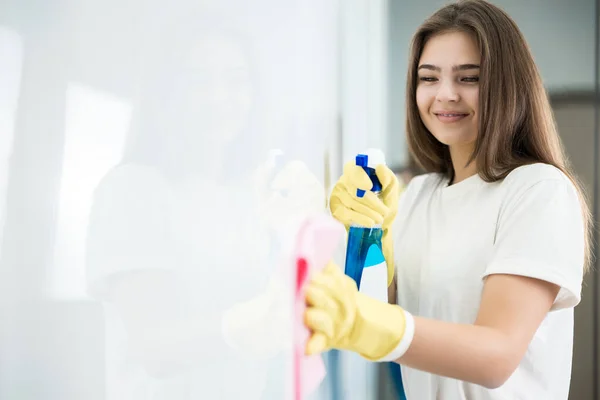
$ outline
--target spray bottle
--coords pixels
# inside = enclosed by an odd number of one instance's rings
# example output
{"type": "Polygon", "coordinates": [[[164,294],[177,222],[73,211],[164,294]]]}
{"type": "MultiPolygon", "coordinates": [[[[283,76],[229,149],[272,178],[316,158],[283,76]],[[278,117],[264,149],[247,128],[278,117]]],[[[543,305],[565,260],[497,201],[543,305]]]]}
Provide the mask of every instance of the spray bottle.
{"type": "MultiPolygon", "coordinates": [[[[366,227],[351,223],[348,233],[345,264],[345,274],[355,280],[360,292],[372,298],[387,302],[387,267],[382,249],[382,239],[383,231],[381,226],[366,227]]],[[[378,370],[374,363],[366,360],[357,354],[343,351],[332,351],[331,363],[328,369],[335,380],[343,383],[332,388],[336,390],[333,394],[346,400],[374,400],[376,396],[372,388],[377,386],[378,378],[378,370]]],[[[382,191],[382,186],[375,172],[375,167],[380,164],[385,164],[384,154],[379,150],[370,149],[365,152],[356,156],[356,165],[362,167],[372,181],[371,191],[376,194],[382,191]]],[[[365,194],[364,190],[357,190],[356,196],[362,198],[365,194]]]]}
{"type": "MultiPolygon", "coordinates": [[[[355,280],[360,291],[374,298],[387,302],[387,265],[383,255],[382,240],[383,231],[381,226],[365,227],[352,224],[349,228],[345,265],[345,273],[355,280]]],[[[375,172],[375,167],[380,164],[385,164],[384,154],[378,149],[369,149],[365,153],[356,155],[356,165],[362,167],[372,181],[371,191],[377,195],[381,192],[382,186],[375,172]]],[[[356,195],[360,198],[365,195],[365,191],[358,189],[356,195]]]]}

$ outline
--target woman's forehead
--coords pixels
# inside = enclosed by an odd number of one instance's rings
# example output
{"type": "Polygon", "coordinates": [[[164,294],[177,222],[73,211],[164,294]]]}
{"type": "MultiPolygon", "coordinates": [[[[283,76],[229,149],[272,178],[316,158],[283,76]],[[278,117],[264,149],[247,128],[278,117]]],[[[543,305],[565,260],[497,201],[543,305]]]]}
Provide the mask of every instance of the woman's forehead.
{"type": "Polygon", "coordinates": [[[442,33],[431,37],[425,44],[419,61],[419,65],[425,64],[432,65],[441,69],[451,69],[463,65],[478,65],[481,59],[481,55],[476,40],[466,32],[452,32],[442,33]]]}

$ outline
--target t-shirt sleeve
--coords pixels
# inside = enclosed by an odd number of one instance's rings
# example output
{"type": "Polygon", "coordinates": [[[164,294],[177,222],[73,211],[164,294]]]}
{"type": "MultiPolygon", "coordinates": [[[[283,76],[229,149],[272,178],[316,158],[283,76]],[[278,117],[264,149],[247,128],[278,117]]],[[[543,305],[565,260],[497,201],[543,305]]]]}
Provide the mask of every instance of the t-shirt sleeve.
{"type": "Polygon", "coordinates": [[[92,296],[109,300],[112,283],[122,274],[144,270],[164,270],[169,268],[170,241],[167,194],[166,186],[157,173],[143,167],[131,166],[120,166],[106,176],[96,189],[89,218],[86,242],[86,270],[88,289],[92,296]]]}
{"type": "Polygon", "coordinates": [[[580,302],[584,265],[585,233],[582,210],[577,191],[568,178],[560,178],[540,180],[526,187],[509,191],[499,215],[492,257],[483,276],[494,274],[511,274],[535,278],[556,284],[561,288],[551,310],[574,307],[580,302]]]}

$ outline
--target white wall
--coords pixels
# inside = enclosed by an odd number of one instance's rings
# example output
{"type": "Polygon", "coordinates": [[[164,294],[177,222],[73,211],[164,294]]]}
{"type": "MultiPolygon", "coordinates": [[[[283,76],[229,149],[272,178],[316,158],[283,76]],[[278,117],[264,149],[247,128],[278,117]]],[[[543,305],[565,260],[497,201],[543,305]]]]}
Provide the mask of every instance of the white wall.
{"type": "Polygon", "coordinates": [[[388,0],[347,0],[340,3],[341,7],[340,42],[340,106],[342,145],[341,164],[351,159],[358,153],[370,147],[383,148],[387,147],[388,102],[387,104],[388,78],[387,69],[389,65],[388,60],[388,0]]]}

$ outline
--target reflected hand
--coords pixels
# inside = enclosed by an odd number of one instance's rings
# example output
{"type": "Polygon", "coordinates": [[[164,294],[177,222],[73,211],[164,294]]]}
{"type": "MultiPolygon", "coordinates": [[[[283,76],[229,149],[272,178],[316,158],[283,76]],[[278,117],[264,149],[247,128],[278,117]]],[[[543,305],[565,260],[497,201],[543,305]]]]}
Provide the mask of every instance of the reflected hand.
{"type": "Polygon", "coordinates": [[[279,233],[290,227],[292,223],[297,223],[304,220],[308,217],[325,211],[325,192],[324,185],[309,169],[303,161],[294,160],[285,164],[281,170],[275,174],[269,186],[268,195],[262,205],[262,215],[267,225],[279,233]]]}

